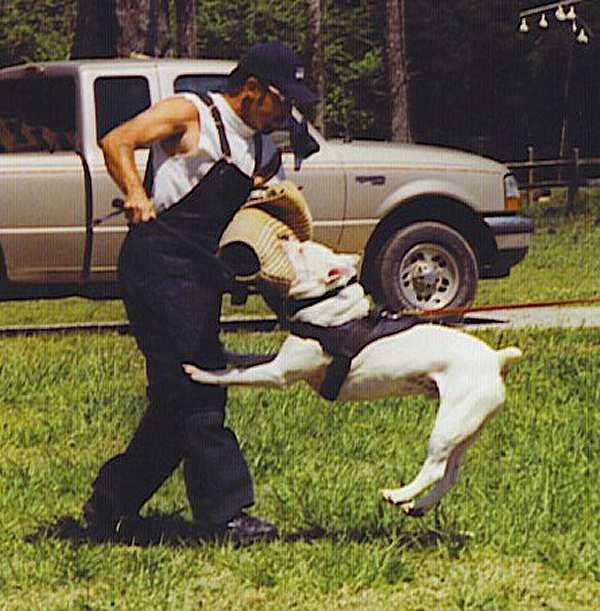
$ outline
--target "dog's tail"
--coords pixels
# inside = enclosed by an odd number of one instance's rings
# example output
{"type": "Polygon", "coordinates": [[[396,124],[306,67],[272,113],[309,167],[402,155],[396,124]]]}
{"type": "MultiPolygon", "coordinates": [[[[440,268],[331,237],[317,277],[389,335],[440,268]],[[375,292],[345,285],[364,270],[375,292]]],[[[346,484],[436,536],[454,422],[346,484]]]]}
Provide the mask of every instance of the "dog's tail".
{"type": "Polygon", "coordinates": [[[515,347],[508,347],[495,352],[498,358],[498,362],[502,377],[506,377],[510,363],[518,359],[522,356],[522,351],[515,347]]]}

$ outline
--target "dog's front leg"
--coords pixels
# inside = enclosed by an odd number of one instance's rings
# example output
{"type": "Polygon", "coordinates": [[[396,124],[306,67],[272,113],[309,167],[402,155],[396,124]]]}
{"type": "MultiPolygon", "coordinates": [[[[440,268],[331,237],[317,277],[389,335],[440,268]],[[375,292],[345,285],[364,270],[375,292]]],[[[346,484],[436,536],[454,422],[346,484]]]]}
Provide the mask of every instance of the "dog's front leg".
{"type": "Polygon", "coordinates": [[[313,340],[304,340],[292,335],[285,340],[275,359],[267,363],[243,369],[219,370],[203,370],[191,364],[184,364],[183,368],[193,381],[205,384],[228,386],[264,387],[281,389],[297,381],[306,379],[323,360],[323,354],[318,343],[313,340]]]}
{"type": "Polygon", "coordinates": [[[191,364],[184,364],[183,368],[193,381],[204,384],[226,386],[251,386],[277,388],[283,388],[285,385],[285,380],[278,370],[274,362],[243,369],[217,370],[203,370],[191,364]]]}

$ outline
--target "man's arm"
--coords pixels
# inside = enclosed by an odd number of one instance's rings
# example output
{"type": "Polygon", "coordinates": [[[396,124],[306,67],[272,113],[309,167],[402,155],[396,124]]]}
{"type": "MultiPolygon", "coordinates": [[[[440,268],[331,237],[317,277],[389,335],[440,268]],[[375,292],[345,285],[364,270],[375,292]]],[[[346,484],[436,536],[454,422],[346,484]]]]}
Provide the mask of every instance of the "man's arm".
{"type": "Polygon", "coordinates": [[[142,179],[136,169],[134,150],[149,146],[152,142],[169,140],[169,148],[173,153],[184,154],[192,150],[198,140],[200,132],[200,121],[197,109],[192,102],[180,96],[175,96],[157,103],[133,118],[110,131],[100,142],[108,172],[124,194],[125,204],[130,220],[135,223],[148,221],[156,216],[153,206],[144,188],[142,179]]]}

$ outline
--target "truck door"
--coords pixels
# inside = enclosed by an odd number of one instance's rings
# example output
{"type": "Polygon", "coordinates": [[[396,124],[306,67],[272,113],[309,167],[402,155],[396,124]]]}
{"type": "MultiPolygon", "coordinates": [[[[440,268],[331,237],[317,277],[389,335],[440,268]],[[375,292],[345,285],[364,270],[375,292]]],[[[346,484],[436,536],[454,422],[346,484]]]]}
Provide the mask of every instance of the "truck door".
{"type": "Polygon", "coordinates": [[[82,159],[76,152],[76,111],[75,79],[70,76],[52,76],[36,70],[23,69],[0,79],[0,247],[8,280],[18,283],[61,284],[77,282],[82,266],[85,243],[85,177],[82,159]]]}

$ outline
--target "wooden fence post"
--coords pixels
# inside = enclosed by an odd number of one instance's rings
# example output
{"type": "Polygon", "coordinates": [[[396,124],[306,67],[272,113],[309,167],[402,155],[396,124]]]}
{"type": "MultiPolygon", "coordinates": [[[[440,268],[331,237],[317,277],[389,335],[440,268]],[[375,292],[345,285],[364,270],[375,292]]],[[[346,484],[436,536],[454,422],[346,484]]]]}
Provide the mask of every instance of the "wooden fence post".
{"type": "MultiPolygon", "coordinates": [[[[533,199],[533,191],[534,175],[534,171],[531,167],[528,172],[527,195],[527,203],[529,207],[532,203],[533,199]]],[[[528,161],[533,163],[534,159],[534,150],[533,146],[527,146],[528,156],[528,161]]]]}
{"type": "Polygon", "coordinates": [[[579,185],[580,175],[580,169],[579,148],[574,146],[573,151],[573,168],[568,186],[566,208],[567,212],[571,212],[573,208],[579,185]]]}

